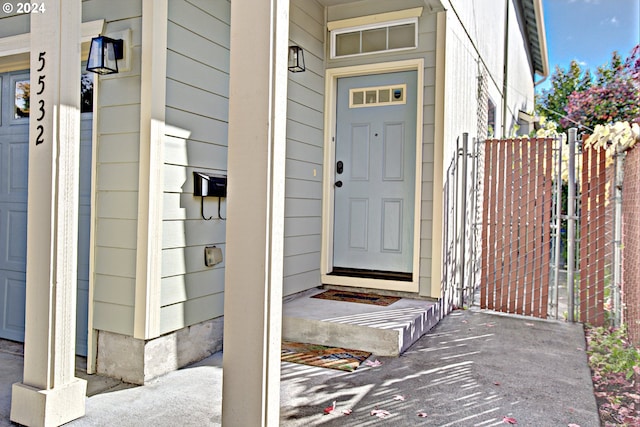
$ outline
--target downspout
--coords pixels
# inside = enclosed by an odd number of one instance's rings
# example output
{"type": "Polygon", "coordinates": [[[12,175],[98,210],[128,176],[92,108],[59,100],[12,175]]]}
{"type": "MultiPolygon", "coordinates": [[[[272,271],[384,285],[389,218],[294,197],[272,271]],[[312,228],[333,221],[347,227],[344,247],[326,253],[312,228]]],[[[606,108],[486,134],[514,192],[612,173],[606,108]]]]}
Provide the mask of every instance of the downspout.
{"type": "Polygon", "coordinates": [[[506,131],[507,129],[506,125],[508,109],[507,99],[508,79],[508,70],[509,48],[509,12],[510,10],[509,5],[511,0],[506,0],[505,15],[504,51],[503,56],[504,60],[503,69],[503,82],[502,105],[503,110],[502,119],[502,137],[504,138],[508,137],[506,131]]]}
{"type": "Polygon", "coordinates": [[[547,80],[549,76],[548,75],[544,75],[542,79],[537,82],[534,83],[534,87],[536,87],[541,84],[547,80]]]}

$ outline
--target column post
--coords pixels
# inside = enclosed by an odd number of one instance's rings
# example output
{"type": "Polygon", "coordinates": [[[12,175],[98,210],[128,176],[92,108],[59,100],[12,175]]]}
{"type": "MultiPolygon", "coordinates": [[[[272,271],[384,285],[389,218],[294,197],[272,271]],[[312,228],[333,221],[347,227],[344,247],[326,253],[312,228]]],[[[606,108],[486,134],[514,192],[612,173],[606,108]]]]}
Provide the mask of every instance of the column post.
{"type": "Polygon", "coordinates": [[[222,424],[229,426],[279,426],[280,386],[280,356],[282,312],[285,156],[287,107],[289,0],[234,0],[231,4],[231,38],[228,165],[228,189],[224,318],[222,424]]]}
{"type": "Polygon", "coordinates": [[[31,22],[29,152],[25,345],[23,382],[12,385],[11,421],[30,426],[58,426],[85,415],[86,382],[75,377],[75,348],[77,264],[79,162],[81,0],[44,0],[42,9],[30,16],[31,22]]]}

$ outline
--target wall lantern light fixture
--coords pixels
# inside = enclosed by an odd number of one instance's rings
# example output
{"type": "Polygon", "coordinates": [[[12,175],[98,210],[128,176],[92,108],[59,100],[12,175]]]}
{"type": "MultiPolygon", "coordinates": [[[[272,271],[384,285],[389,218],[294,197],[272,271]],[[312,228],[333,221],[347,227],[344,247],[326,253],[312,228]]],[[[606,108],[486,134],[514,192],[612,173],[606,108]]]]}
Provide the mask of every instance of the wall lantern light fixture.
{"type": "Polygon", "coordinates": [[[293,46],[289,46],[288,67],[289,71],[294,72],[304,72],[306,68],[305,67],[304,55],[303,50],[301,47],[295,45],[293,46]]]}
{"type": "Polygon", "coordinates": [[[100,36],[92,39],[89,51],[89,56],[87,62],[86,70],[103,75],[118,73],[118,59],[123,59],[123,51],[124,43],[122,39],[114,39],[104,36],[100,36]]]}

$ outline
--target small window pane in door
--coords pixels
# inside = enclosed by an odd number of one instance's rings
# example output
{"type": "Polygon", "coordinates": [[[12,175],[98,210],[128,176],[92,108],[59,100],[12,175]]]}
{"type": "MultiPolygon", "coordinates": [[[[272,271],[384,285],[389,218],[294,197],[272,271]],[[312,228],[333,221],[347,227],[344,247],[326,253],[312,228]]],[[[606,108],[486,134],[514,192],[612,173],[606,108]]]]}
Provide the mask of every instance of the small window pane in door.
{"type": "Polygon", "coordinates": [[[389,27],[389,44],[388,49],[397,49],[402,48],[415,47],[415,24],[411,23],[411,24],[392,26],[394,27],[389,27]]]}
{"type": "Polygon", "coordinates": [[[392,90],[393,94],[392,98],[392,102],[404,102],[405,98],[404,97],[404,88],[395,88],[393,89],[392,90]]]}
{"type": "Polygon", "coordinates": [[[369,104],[373,104],[377,103],[377,91],[373,90],[368,90],[370,91],[366,91],[366,103],[369,104]]]}
{"type": "Polygon", "coordinates": [[[352,105],[360,105],[364,104],[364,92],[362,91],[352,91],[352,105]]]}
{"type": "Polygon", "coordinates": [[[362,32],[362,52],[370,52],[381,51],[386,50],[387,46],[386,40],[387,36],[387,28],[382,28],[378,29],[367,30],[362,32]]]}
{"type": "Polygon", "coordinates": [[[380,103],[385,103],[390,102],[390,93],[389,89],[381,89],[380,91],[379,89],[378,97],[380,103]]]}
{"type": "Polygon", "coordinates": [[[336,47],[336,55],[340,56],[356,54],[360,53],[360,32],[352,32],[350,33],[337,34],[335,39],[336,47]]]}
{"type": "Polygon", "coordinates": [[[14,118],[16,119],[25,118],[29,117],[30,103],[30,84],[29,80],[15,81],[15,89],[14,96],[15,100],[14,107],[14,118]]]}

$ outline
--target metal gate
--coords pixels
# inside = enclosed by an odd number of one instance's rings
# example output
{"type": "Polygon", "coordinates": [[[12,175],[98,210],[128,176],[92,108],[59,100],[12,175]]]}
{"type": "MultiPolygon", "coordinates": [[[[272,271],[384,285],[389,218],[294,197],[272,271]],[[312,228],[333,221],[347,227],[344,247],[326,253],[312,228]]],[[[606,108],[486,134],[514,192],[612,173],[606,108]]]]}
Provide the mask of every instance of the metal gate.
{"type": "Polygon", "coordinates": [[[620,259],[619,217],[614,214],[619,204],[616,162],[607,163],[603,147],[592,147],[578,143],[576,131],[572,129],[568,138],[523,138],[469,142],[466,133],[458,144],[457,154],[448,168],[444,194],[443,267],[442,281],[444,311],[474,303],[485,309],[536,317],[579,321],[596,325],[615,324],[619,305],[620,269],[615,267],[620,259]]]}

